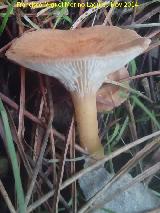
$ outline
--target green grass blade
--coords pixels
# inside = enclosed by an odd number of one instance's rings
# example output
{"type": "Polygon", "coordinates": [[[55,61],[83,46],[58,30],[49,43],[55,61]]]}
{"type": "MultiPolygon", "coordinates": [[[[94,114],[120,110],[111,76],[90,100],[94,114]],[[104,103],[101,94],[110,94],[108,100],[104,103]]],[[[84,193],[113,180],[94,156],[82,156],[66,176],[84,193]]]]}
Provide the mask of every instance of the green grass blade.
{"type": "Polygon", "coordinates": [[[120,127],[119,123],[117,123],[114,130],[112,135],[110,139],[108,140],[108,144],[109,144],[113,141],[114,137],[115,139],[118,134],[120,127]]]}
{"type": "Polygon", "coordinates": [[[106,83],[107,83],[118,86],[122,88],[126,89],[130,92],[147,100],[147,101],[151,101],[150,100],[147,96],[144,95],[139,91],[130,87],[129,85],[126,85],[126,83],[122,83],[115,81],[114,81],[110,79],[106,79],[105,82],[106,83]]]}
{"type": "Polygon", "coordinates": [[[59,11],[59,14],[54,25],[54,28],[56,28],[56,27],[60,22],[60,21],[64,19],[64,16],[67,16],[65,14],[67,13],[68,9],[65,7],[63,8],[59,11]]]}
{"type": "Polygon", "coordinates": [[[40,30],[40,27],[33,22],[32,21],[27,15],[23,15],[23,17],[34,29],[39,30],[40,30]]]}
{"type": "MultiPolygon", "coordinates": [[[[112,152],[111,142],[113,141],[115,137],[117,137],[120,127],[119,123],[117,123],[114,130],[112,135],[108,140],[106,145],[104,146],[107,146],[107,151],[108,153],[106,154],[111,154],[112,152]]],[[[109,164],[111,173],[115,173],[114,170],[114,168],[112,160],[113,159],[109,160],[109,164]]]]}
{"type": "Polygon", "coordinates": [[[120,130],[118,135],[114,140],[111,145],[112,150],[114,147],[114,145],[115,147],[121,138],[124,132],[128,125],[129,120],[128,115],[125,119],[125,120],[120,130]]]}
{"type": "Polygon", "coordinates": [[[130,76],[135,76],[137,71],[137,68],[135,60],[132,60],[129,64],[129,68],[130,76]]]}
{"type": "Polygon", "coordinates": [[[63,19],[71,24],[72,24],[72,19],[68,16],[64,15],[63,18],[63,19]]]}
{"type": "Polygon", "coordinates": [[[104,212],[111,213],[116,213],[116,212],[109,209],[103,208],[100,209],[104,211],[104,212]]]}
{"type": "Polygon", "coordinates": [[[153,113],[139,100],[136,96],[131,96],[131,97],[136,105],[140,107],[150,118],[158,128],[159,129],[160,129],[160,125],[153,113]]]}
{"type": "Polygon", "coordinates": [[[14,145],[10,128],[8,120],[8,117],[5,109],[1,100],[0,98],[0,114],[2,118],[5,133],[8,152],[10,157],[13,171],[15,181],[15,185],[16,189],[18,202],[19,208],[19,213],[25,213],[26,211],[24,198],[24,194],[23,190],[22,185],[20,174],[20,172],[17,159],[16,153],[14,145]]]}
{"type": "Polygon", "coordinates": [[[11,4],[9,5],[6,13],[4,17],[0,26],[0,37],[3,32],[5,28],[8,21],[8,19],[12,11],[15,4],[16,4],[17,0],[13,0],[11,4]]]}
{"type": "MultiPolygon", "coordinates": [[[[113,174],[115,174],[113,163],[112,159],[110,159],[109,162],[110,172],[113,174]]],[[[108,144],[108,154],[107,152],[108,155],[112,154],[112,151],[111,144],[108,144]]]]}

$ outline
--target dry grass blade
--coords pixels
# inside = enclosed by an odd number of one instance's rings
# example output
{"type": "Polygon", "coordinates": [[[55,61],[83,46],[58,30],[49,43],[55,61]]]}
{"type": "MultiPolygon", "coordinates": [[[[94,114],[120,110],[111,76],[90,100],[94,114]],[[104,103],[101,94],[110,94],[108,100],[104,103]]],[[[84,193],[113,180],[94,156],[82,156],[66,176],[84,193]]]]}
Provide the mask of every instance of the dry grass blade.
{"type": "MultiPolygon", "coordinates": [[[[43,195],[41,191],[40,184],[43,182],[46,183],[47,186],[51,189],[53,189],[53,185],[54,186],[51,181],[50,181],[46,175],[46,174],[41,171],[39,173],[41,179],[42,180],[38,182],[42,182],[39,184],[37,181],[36,185],[37,183],[38,192],[40,197],[43,195]]],[[[60,194],[60,201],[69,213],[70,209],[70,208],[62,196],[60,194]]],[[[35,163],[28,155],[28,158],[33,168],[34,166],[35,168],[35,163]]],[[[52,212],[51,208],[50,208],[48,203],[46,203],[44,204],[48,206],[46,207],[49,207],[51,211],[52,212]]],[[[30,179],[32,177],[31,175],[30,179]]]]}
{"type": "Polygon", "coordinates": [[[159,13],[160,9],[160,7],[157,7],[155,8],[148,13],[147,13],[136,21],[134,22],[138,24],[139,24],[144,22],[149,19],[157,13],[159,13]]]}
{"type": "Polygon", "coordinates": [[[53,211],[54,213],[58,213],[58,207],[60,192],[61,186],[64,170],[65,161],[68,150],[69,144],[70,144],[73,132],[74,120],[74,118],[72,118],[72,121],[70,126],[68,135],[65,148],[63,157],[60,168],[59,173],[57,179],[58,179],[58,183],[56,184],[55,195],[54,193],[53,207],[53,211]]]}
{"type": "MultiPolygon", "coordinates": [[[[31,113],[29,111],[25,110],[24,113],[25,116],[35,123],[38,124],[43,127],[46,127],[46,125],[39,119],[31,113]]],[[[3,101],[14,109],[18,111],[19,110],[19,106],[13,101],[9,98],[0,92],[0,97],[3,101]]],[[[53,130],[53,134],[57,137],[63,141],[65,140],[65,138],[63,134],[59,133],[56,129],[52,128],[53,130]]],[[[80,152],[84,154],[88,154],[83,148],[76,144],[75,145],[75,149],[80,152]]]]}
{"type": "MultiPolygon", "coordinates": [[[[13,101],[9,98],[0,92],[0,97],[3,101],[14,109],[18,111],[19,110],[19,106],[13,101]]],[[[44,127],[45,126],[44,123],[31,113],[26,110],[24,111],[24,115],[34,122],[35,123],[40,125],[44,127]]]]}
{"type": "Polygon", "coordinates": [[[72,183],[74,181],[78,179],[82,176],[88,172],[89,172],[95,169],[100,166],[101,166],[106,162],[121,154],[122,153],[123,153],[136,146],[145,142],[150,139],[160,135],[160,131],[156,131],[158,132],[153,133],[142,138],[135,141],[130,144],[123,146],[125,147],[120,148],[111,154],[98,161],[93,165],[82,170],[76,174],[72,177],[65,181],[62,185],[62,189],[66,187],[72,183]]]}
{"type": "MultiPolygon", "coordinates": [[[[141,0],[137,1],[101,0],[81,0],[77,1],[67,0],[58,1],[54,0],[37,0],[33,2],[29,0],[19,1],[17,5],[11,4],[11,0],[0,1],[0,18],[2,22],[3,33],[0,37],[0,97],[6,105],[9,123],[21,173],[24,190],[23,201],[26,213],[32,212],[63,213],[85,213],[102,207],[134,184],[145,179],[145,185],[155,189],[155,194],[159,195],[159,175],[154,175],[160,168],[159,146],[160,134],[160,115],[159,111],[160,105],[160,61],[159,20],[160,0],[152,0],[145,3],[141,0]],[[79,179],[84,177],[88,173],[97,172],[99,167],[103,167],[106,162],[107,173],[109,167],[111,172],[118,171],[100,191],[87,202],[81,197],[81,190],[77,184],[79,179]],[[120,81],[116,78],[110,80],[107,73],[119,66],[118,70],[123,65],[129,74],[122,77],[120,81]],[[106,89],[96,93],[91,98],[87,95],[93,93],[93,87],[89,88],[92,81],[95,89],[100,79],[100,75],[104,69],[104,75],[101,80],[106,89]],[[96,160],[94,152],[101,149],[104,144],[104,149],[95,163],[84,168],[84,161],[96,160]],[[88,140],[93,147],[95,137],[100,146],[93,151],[86,146],[88,140]],[[96,200],[106,189],[105,198],[99,204],[96,200]],[[106,108],[97,114],[98,102],[106,108]],[[17,41],[21,41],[31,35],[31,40],[27,40],[19,46],[17,41]],[[86,61],[90,56],[94,58],[91,64],[86,61]],[[44,84],[45,77],[41,73],[46,74],[50,76],[44,84]],[[93,123],[89,118],[92,111],[94,115],[93,123]],[[120,184],[118,189],[113,186],[118,185],[121,178],[124,184],[120,184]],[[106,67],[101,64],[100,57],[106,63],[106,67]],[[74,110],[76,118],[75,123],[72,117],[74,110]],[[132,173],[135,178],[131,178],[129,174],[130,168],[132,173]],[[105,28],[105,33],[95,30],[105,28]],[[9,56],[9,52],[14,55],[15,59],[9,56]],[[79,66],[79,56],[83,61],[79,66]],[[125,182],[125,174],[130,178],[125,182]],[[73,61],[74,68],[70,68],[73,61]],[[110,93],[106,98],[106,91],[110,93]],[[85,75],[81,79],[81,73],[85,75]],[[150,183],[145,177],[149,177],[150,183]],[[85,141],[83,135],[87,136],[85,141]],[[97,102],[97,107],[93,104],[97,102]]],[[[0,148],[0,176],[0,194],[2,194],[0,201],[0,212],[5,212],[17,213],[18,199],[14,198],[15,189],[14,184],[9,185],[7,180],[14,181],[7,164],[7,174],[1,170],[4,155],[6,161],[6,140],[2,121],[0,116],[0,148]]],[[[160,209],[155,209],[155,204],[148,213],[159,213],[160,209]]],[[[143,203],[136,201],[137,195],[134,196],[136,204],[143,203]]],[[[88,193],[91,187],[87,186],[85,187],[88,193]]],[[[115,77],[120,75],[115,72],[115,77]]],[[[116,212],[121,212],[119,207],[116,212]]],[[[144,205],[146,201],[144,194],[144,205]]],[[[99,84],[98,88],[103,89],[99,84]]]]}
{"type": "MultiPolygon", "coordinates": [[[[145,52],[148,52],[153,49],[159,46],[160,46],[160,41],[155,41],[157,42],[154,42],[149,46],[145,52]]],[[[149,35],[149,37],[150,37],[150,36],[149,35]]]]}
{"type": "MultiPolygon", "coordinates": [[[[77,212],[77,192],[76,181],[72,183],[72,197],[71,195],[72,199],[72,212],[75,213],[77,212]]],[[[75,157],[75,125],[73,129],[72,139],[70,145],[70,157],[71,159],[75,159],[76,155],[75,157]]],[[[76,167],[75,162],[77,161],[71,161],[71,175],[74,175],[76,170],[76,167]]]]}
{"type": "Polygon", "coordinates": [[[160,211],[160,207],[146,212],[143,213],[159,213],[160,211]]]}
{"type": "MultiPolygon", "coordinates": [[[[55,158],[56,159],[55,143],[53,132],[53,129],[51,129],[50,140],[52,149],[52,153],[53,159],[55,158]]],[[[56,164],[54,162],[53,165],[53,186],[55,187],[56,186],[57,178],[56,164]]]]}
{"type": "MultiPolygon", "coordinates": [[[[103,25],[107,25],[107,23],[110,19],[111,20],[112,15],[115,9],[115,7],[111,7],[103,23],[103,25]]],[[[120,1],[118,0],[114,1],[114,3],[116,4],[120,1]]]]}
{"type": "Polygon", "coordinates": [[[32,169],[26,155],[24,150],[23,143],[20,142],[19,139],[17,132],[17,130],[12,117],[10,113],[9,112],[8,110],[8,115],[11,128],[11,133],[12,131],[13,138],[17,146],[18,150],[18,151],[23,162],[27,172],[30,177],[32,176],[32,169]]]}
{"type": "Polygon", "coordinates": [[[25,103],[25,70],[22,66],[20,69],[21,81],[21,86],[20,101],[19,116],[18,134],[19,140],[21,144],[22,142],[22,141],[24,130],[24,119],[25,103]]]}
{"type": "Polygon", "coordinates": [[[135,118],[133,112],[133,108],[129,100],[128,99],[125,103],[126,109],[128,112],[130,118],[129,127],[132,137],[133,140],[137,140],[138,138],[136,126],[135,118]]]}
{"type": "Polygon", "coordinates": [[[65,211],[69,213],[72,213],[72,211],[65,199],[63,198],[61,194],[60,195],[59,199],[61,203],[62,203],[65,208],[65,211]]]}
{"type": "Polygon", "coordinates": [[[149,72],[142,74],[130,77],[123,79],[120,81],[133,80],[141,78],[153,76],[160,75],[160,70],[156,71],[149,72]]]}
{"type": "MultiPolygon", "coordinates": [[[[160,162],[157,163],[153,166],[146,170],[142,173],[141,174],[136,176],[133,180],[128,183],[123,187],[119,188],[114,192],[111,194],[109,194],[104,204],[106,204],[112,200],[117,196],[128,189],[129,188],[133,186],[133,185],[142,181],[146,178],[153,175],[157,172],[159,171],[160,167],[160,162]]],[[[93,207],[95,208],[101,208],[103,204],[99,205],[99,206],[97,205],[93,207]]],[[[83,209],[79,211],[77,212],[79,213],[84,213],[83,209]]],[[[86,209],[85,212],[87,213],[86,209]]]]}
{"type": "MultiPolygon", "coordinates": [[[[13,101],[9,98],[0,92],[0,97],[3,101],[14,109],[18,111],[19,110],[19,106],[13,101]]],[[[46,127],[46,125],[39,119],[31,113],[26,110],[25,109],[24,114],[25,116],[35,123],[38,124],[43,127],[46,127]]],[[[53,128],[53,131],[54,135],[61,139],[63,142],[65,139],[64,135],[63,135],[53,128]]],[[[86,153],[80,146],[76,145],[76,149],[81,152],[86,154],[86,153]]]]}
{"type": "Polygon", "coordinates": [[[71,29],[75,29],[80,25],[82,21],[88,17],[90,15],[98,10],[109,6],[109,2],[107,5],[108,0],[106,3],[106,6],[105,7],[103,6],[96,8],[97,7],[93,8],[95,7],[89,9],[80,16],[75,22],[72,26],[71,29]]]}
{"type": "Polygon", "coordinates": [[[119,86],[126,89],[130,92],[132,92],[132,93],[137,95],[141,97],[151,103],[153,103],[153,101],[146,96],[144,95],[139,91],[131,88],[132,87],[127,86],[122,83],[117,82],[115,81],[106,79],[105,82],[109,84],[113,84],[114,85],[119,86]]]}
{"type": "MultiPolygon", "coordinates": [[[[35,133],[34,143],[33,141],[34,145],[34,154],[33,159],[36,161],[39,155],[40,150],[41,146],[41,143],[43,139],[44,129],[40,126],[38,125],[36,129],[34,135],[35,133]]],[[[38,115],[38,119],[39,119],[43,118],[41,117],[43,112],[44,104],[43,98],[41,98],[39,109],[38,115]]]]}
{"type": "Polygon", "coordinates": [[[14,40],[12,40],[12,41],[8,43],[4,46],[1,48],[0,49],[0,54],[2,54],[4,52],[10,47],[14,40]]]}
{"type": "Polygon", "coordinates": [[[1,180],[0,181],[0,192],[2,196],[5,201],[6,205],[7,205],[9,210],[10,210],[10,213],[16,213],[16,211],[8,195],[7,191],[6,191],[4,186],[1,180]]]}
{"type": "Polygon", "coordinates": [[[33,172],[33,176],[27,193],[25,201],[26,203],[27,206],[29,202],[32,194],[33,189],[35,185],[36,179],[42,164],[43,157],[48,141],[48,140],[50,133],[52,125],[54,113],[53,110],[53,104],[52,95],[49,83],[49,79],[47,77],[46,79],[46,83],[48,91],[49,107],[50,113],[47,127],[45,135],[43,141],[43,143],[39,157],[37,161],[36,166],[33,172]]]}
{"type": "MultiPolygon", "coordinates": [[[[17,132],[16,127],[10,114],[8,110],[8,112],[10,125],[11,125],[11,130],[13,137],[18,149],[19,153],[24,165],[28,175],[29,179],[31,179],[33,174],[33,172],[32,168],[36,167],[34,166],[36,165],[32,163],[34,162],[30,162],[30,160],[26,154],[24,150],[23,144],[25,143],[20,143],[19,140],[17,132]]],[[[43,195],[40,189],[40,187],[37,181],[36,184],[38,191],[39,196],[42,196],[43,195]]],[[[46,179],[45,180],[45,175],[41,174],[41,176],[46,183],[50,186],[46,179]]],[[[53,188],[53,186],[50,187],[53,188]]]]}
{"type": "MultiPolygon", "coordinates": [[[[130,144],[126,145],[125,146],[121,148],[109,155],[105,157],[104,158],[104,159],[98,161],[93,165],[84,169],[77,173],[73,176],[67,180],[63,182],[61,186],[61,190],[65,188],[75,181],[88,172],[89,172],[95,169],[100,166],[101,166],[106,162],[121,154],[136,146],[145,142],[148,140],[160,135],[160,131],[156,131],[158,132],[153,133],[135,141],[130,144]]],[[[34,203],[29,206],[28,208],[28,212],[30,212],[34,210],[36,208],[41,205],[47,200],[54,195],[55,190],[51,190],[51,191],[42,197],[34,203]]]]}
{"type": "Polygon", "coordinates": [[[160,27],[160,23],[151,23],[147,24],[134,24],[123,26],[124,30],[125,28],[129,29],[127,28],[131,29],[129,28],[136,28],[134,29],[138,28],[136,29],[141,28],[149,28],[156,27],[160,27]]]}
{"type": "Polygon", "coordinates": [[[22,183],[19,166],[18,163],[17,154],[16,156],[16,151],[13,138],[12,135],[9,122],[7,113],[5,108],[1,99],[0,100],[0,113],[3,123],[4,130],[5,134],[6,142],[6,147],[8,155],[9,158],[12,166],[13,176],[14,176],[15,186],[18,203],[18,207],[20,212],[26,212],[26,208],[24,198],[24,193],[22,183]]]}
{"type": "MultiPolygon", "coordinates": [[[[158,138],[154,140],[154,141],[147,145],[140,151],[130,160],[129,160],[127,164],[125,164],[113,178],[107,183],[105,185],[102,189],[103,190],[98,191],[95,196],[90,199],[78,212],[79,213],[84,213],[99,197],[104,194],[105,191],[114,183],[123,175],[130,169],[141,159],[155,149],[159,147],[160,139],[160,138],[158,138]]],[[[140,175],[142,175],[141,173],[140,175]]]]}

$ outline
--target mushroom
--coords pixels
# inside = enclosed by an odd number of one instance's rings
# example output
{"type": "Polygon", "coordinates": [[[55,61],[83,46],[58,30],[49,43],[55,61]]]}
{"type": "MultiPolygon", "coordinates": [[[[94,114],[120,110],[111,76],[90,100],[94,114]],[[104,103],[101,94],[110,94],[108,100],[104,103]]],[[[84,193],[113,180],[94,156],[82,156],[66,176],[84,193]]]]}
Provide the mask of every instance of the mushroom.
{"type": "Polygon", "coordinates": [[[96,158],[101,158],[103,155],[103,148],[99,139],[98,130],[96,100],[96,93],[102,84],[106,76],[107,75],[121,68],[138,55],[148,48],[151,39],[143,38],[134,31],[113,26],[93,26],[95,27],[84,28],[73,30],[60,30],[44,29],[31,32],[25,33],[15,41],[7,52],[6,55],[9,59],[25,67],[56,78],[70,91],[74,106],[77,124],[81,145],[91,154],[96,154],[96,158]]]}
{"type": "MultiPolygon", "coordinates": [[[[96,97],[97,107],[97,111],[100,112],[104,112],[112,110],[116,107],[120,106],[128,97],[129,95],[129,91],[126,89],[116,85],[114,85],[107,83],[104,82],[103,84],[97,92],[96,97]]],[[[129,74],[127,68],[126,69],[125,67],[121,69],[112,73],[107,76],[107,81],[111,80],[114,81],[123,83],[123,80],[127,79],[129,76],[129,74]]],[[[125,86],[129,86],[129,81],[124,81],[125,85],[125,86]]]]}

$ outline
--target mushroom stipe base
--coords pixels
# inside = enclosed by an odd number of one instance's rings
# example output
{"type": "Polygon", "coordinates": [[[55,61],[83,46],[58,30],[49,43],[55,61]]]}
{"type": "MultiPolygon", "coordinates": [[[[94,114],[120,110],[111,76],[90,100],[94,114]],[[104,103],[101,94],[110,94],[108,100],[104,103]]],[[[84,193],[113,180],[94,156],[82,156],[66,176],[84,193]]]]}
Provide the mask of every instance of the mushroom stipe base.
{"type": "Polygon", "coordinates": [[[82,97],[76,93],[72,94],[72,99],[74,104],[77,126],[79,134],[81,146],[92,155],[93,155],[97,158],[100,158],[104,156],[104,150],[102,145],[101,144],[98,134],[98,125],[97,116],[96,99],[96,95],[92,94],[89,94],[82,97]]]}

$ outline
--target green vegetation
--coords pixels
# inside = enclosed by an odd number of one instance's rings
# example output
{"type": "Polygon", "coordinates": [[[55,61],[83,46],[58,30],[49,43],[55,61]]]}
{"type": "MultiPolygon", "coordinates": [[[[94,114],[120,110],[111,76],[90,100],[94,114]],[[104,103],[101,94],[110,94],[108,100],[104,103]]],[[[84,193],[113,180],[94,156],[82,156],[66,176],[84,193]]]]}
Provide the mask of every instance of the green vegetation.
{"type": "Polygon", "coordinates": [[[20,175],[20,171],[17,158],[16,151],[14,145],[12,136],[11,131],[8,120],[7,114],[2,102],[0,98],[0,114],[3,122],[7,146],[7,150],[11,161],[14,177],[15,181],[15,185],[17,194],[18,204],[19,209],[19,213],[25,213],[26,211],[26,209],[24,199],[24,191],[23,193],[22,183],[20,175]]]}

